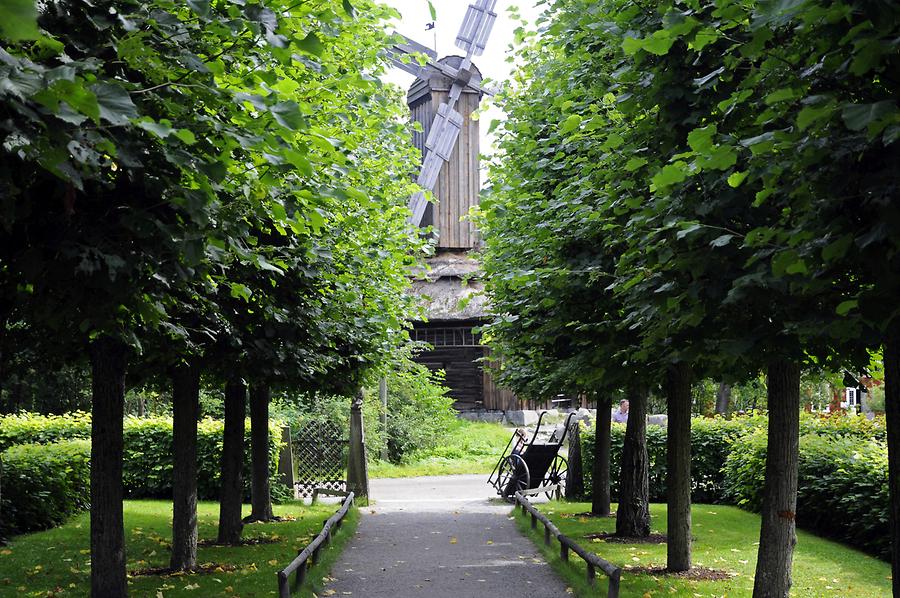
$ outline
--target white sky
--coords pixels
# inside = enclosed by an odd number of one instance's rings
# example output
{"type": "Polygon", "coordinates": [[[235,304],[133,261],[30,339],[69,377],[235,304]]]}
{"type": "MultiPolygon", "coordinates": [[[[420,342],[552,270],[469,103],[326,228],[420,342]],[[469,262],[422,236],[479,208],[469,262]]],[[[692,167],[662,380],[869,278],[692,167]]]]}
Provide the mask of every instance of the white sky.
{"type": "MultiPolygon", "coordinates": [[[[403,19],[394,24],[392,29],[434,50],[436,41],[438,57],[464,53],[455,46],[455,38],[470,2],[466,0],[432,0],[436,13],[436,28],[426,32],[426,24],[432,21],[427,0],[380,0],[400,11],[403,19]]],[[[520,25],[510,20],[506,9],[513,5],[518,7],[520,15],[532,24],[543,10],[533,6],[537,0],[499,0],[496,9],[498,16],[484,54],[473,59],[483,76],[497,82],[506,80],[511,75],[512,65],[506,62],[507,53],[514,39],[514,29],[520,25]]],[[[481,116],[481,154],[489,154],[491,150],[491,141],[487,134],[491,121],[504,118],[498,109],[492,107],[481,116]]],[[[407,90],[415,78],[400,69],[393,68],[385,79],[407,90]]]]}

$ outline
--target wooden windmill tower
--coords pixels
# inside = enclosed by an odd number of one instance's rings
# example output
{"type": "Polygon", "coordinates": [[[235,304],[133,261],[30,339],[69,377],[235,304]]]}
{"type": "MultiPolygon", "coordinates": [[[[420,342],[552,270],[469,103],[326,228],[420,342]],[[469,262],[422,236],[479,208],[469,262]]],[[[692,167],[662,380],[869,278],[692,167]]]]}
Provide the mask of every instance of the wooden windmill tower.
{"type": "Polygon", "coordinates": [[[433,190],[435,202],[429,203],[423,191],[410,199],[411,224],[424,227],[431,226],[436,237],[436,255],[428,261],[430,268],[424,279],[413,281],[413,292],[422,298],[429,320],[414,323],[413,338],[429,343],[434,349],[423,353],[416,359],[434,369],[444,369],[447,383],[458,410],[514,408],[515,398],[508,392],[497,389],[479,362],[486,350],[473,330],[487,318],[480,279],[480,266],[468,253],[479,244],[478,232],[466,215],[478,204],[480,191],[479,144],[479,122],[472,117],[486,91],[481,84],[481,73],[472,63],[473,56],[482,56],[497,16],[495,12],[497,0],[479,0],[469,6],[455,44],[466,56],[450,56],[438,60],[434,51],[407,38],[393,49],[392,60],[396,66],[416,76],[407,97],[413,119],[422,124],[423,132],[414,134],[414,143],[424,156],[418,183],[424,189],[433,190]],[[427,56],[424,66],[409,56],[415,53],[427,56]]]}

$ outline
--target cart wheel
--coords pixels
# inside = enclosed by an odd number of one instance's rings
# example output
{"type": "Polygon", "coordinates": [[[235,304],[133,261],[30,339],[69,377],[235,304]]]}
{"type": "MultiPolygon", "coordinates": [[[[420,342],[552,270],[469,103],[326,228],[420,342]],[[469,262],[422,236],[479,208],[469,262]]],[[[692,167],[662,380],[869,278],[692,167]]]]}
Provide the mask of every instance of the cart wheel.
{"type": "Polygon", "coordinates": [[[527,465],[522,457],[518,454],[511,454],[505,458],[498,474],[498,482],[497,486],[501,496],[505,499],[510,500],[516,492],[524,490],[529,487],[530,479],[530,474],[527,465]]]}
{"type": "MultiPolygon", "coordinates": [[[[565,490],[565,485],[567,473],[567,462],[565,458],[557,454],[546,477],[547,484],[559,484],[561,487],[561,492],[565,490]]],[[[553,492],[546,492],[548,499],[553,500],[553,492]]]]}

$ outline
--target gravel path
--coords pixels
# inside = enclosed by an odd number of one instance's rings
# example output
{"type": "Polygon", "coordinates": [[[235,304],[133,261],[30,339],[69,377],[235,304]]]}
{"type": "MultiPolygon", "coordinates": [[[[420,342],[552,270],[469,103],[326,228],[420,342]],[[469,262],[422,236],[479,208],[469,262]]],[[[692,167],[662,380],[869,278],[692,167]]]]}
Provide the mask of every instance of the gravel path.
{"type": "Polygon", "coordinates": [[[327,585],[327,595],[372,598],[426,597],[431,598],[545,598],[566,596],[565,586],[555,575],[531,542],[519,533],[510,517],[511,505],[491,498],[492,490],[485,482],[486,475],[467,475],[381,480],[372,480],[371,489],[374,505],[361,509],[363,514],[356,534],[332,570],[333,581],[327,585]]]}

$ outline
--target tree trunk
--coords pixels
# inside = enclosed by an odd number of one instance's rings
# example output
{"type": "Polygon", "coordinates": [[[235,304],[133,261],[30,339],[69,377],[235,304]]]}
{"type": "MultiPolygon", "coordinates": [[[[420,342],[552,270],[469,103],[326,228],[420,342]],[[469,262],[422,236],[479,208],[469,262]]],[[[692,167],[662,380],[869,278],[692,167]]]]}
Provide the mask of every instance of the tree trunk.
{"type": "Polygon", "coordinates": [[[251,481],[251,496],[252,512],[246,521],[270,521],[274,519],[270,493],[269,468],[269,417],[268,408],[271,396],[269,387],[264,384],[251,384],[250,389],[251,449],[252,476],[251,481]]]}
{"type": "Polygon", "coordinates": [[[726,416],[728,415],[730,404],[732,391],[732,387],[724,382],[720,382],[717,394],[715,413],[719,415],[726,416]]]}
{"type": "Polygon", "coordinates": [[[568,432],[569,436],[568,458],[567,456],[568,466],[566,474],[564,494],[566,499],[571,501],[582,500],[584,496],[584,483],[583,466],[581,450],[581,444],[580,423],[576,421],[570,428],[568,432]]]}
{"type": "Polygon", "coordinates": [[[648,389],[639,386],[630,401],[630,406],[623,449],[621,469],[620,494],[616,522],[616,535],[623,537],[647,537],[650,533],[649,492],[649,456],[646,441],[646,420],[648,400],[648,389]]]}
{"type": "Polygon", "coordinates": [[[611,402],[609,398],[603,399],[598,397],[596,406],[595,439],[594,452],[592,468],[592,515],[608,517],[611,512],[610,479],[611,443],[611,402]]]}
{"type": "Polygon", "coordinates": [[[686,363],[679,363],[668,367],[666,387],[668,419],[667,442],[667,467],[666,480],[668,497],[667,520],[667,570],[674,572],[688,571],[691,567],[691,406],[692,399],[691,392],[692,373],[690,366],[686,363]]]}
{"type": "Polygon", "coordinates": [[[195,569],[197,565],[198,526],[197,515],[197,427],[199,412],[200,369],[194,364],[179,364],[172,373],[173,431],[174,458],[173,477],[173,535],[170,564],[171,569],[189,571],[195,569]]]}
{"type": "Polygon", "coordinates": [[[760,540],[753,595],[754,598],[787,598],[791,585],[791,570],[793,550],[796,543],[795,529],[799,451],[800,369],[797,363],[785,360],[775,360],[768,365],[768,402],[769,412],[767,454],[760,540]]]}
{"type": "Polygon", "coordinates": [[[123,521],[123,428],[125,381],[128,348],[123,342],[103,335],[91,343],[92,387],[91,478],[90,535],[91,539],[91,595],[95,598],[118,598],[127,596],[125,544],[123,521]]]}
{"type": "Polygon", "coordinates": [[[241,517],[243,497],[243,481],[242,477],[244,446],[244,428],[246,413],[246,386],[242,379],[237,377],[228,381],[225,388],[223,449],[221,467],[220,511],[217,543],[234,545],[240,543],[243,523],[241,517]]]}
{"type": "Polygon", "coordinates": [[[889,328],[884,350],[885,400],[889,468],[890,518],[892,549],[892,579],[893,595],[900,598],[900,322],[889,328]]]}

